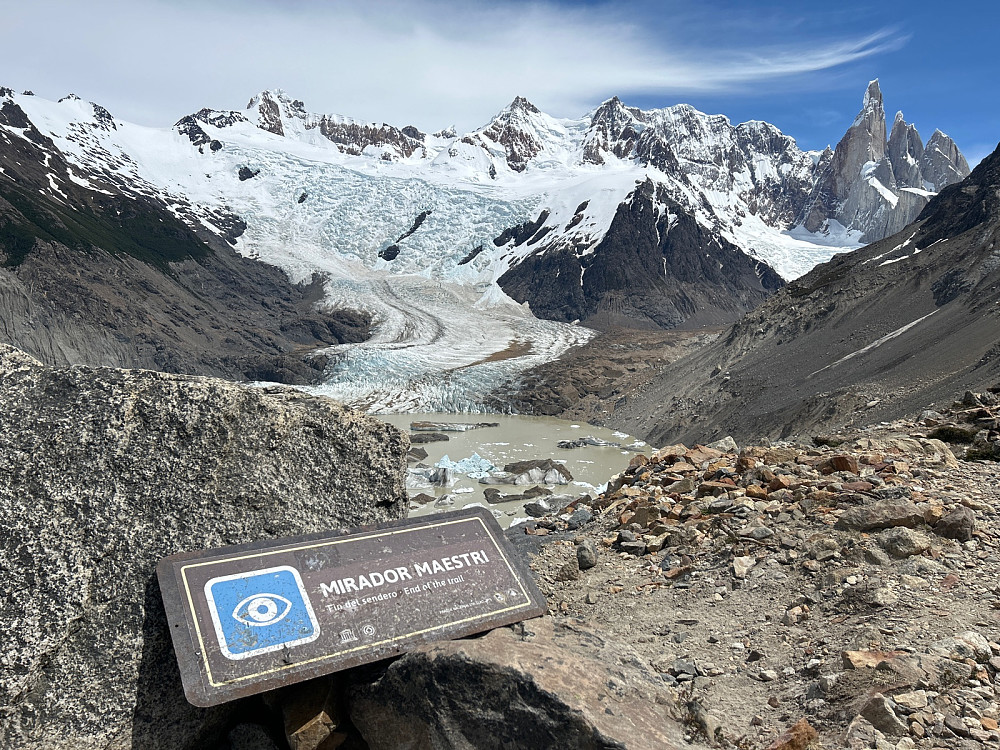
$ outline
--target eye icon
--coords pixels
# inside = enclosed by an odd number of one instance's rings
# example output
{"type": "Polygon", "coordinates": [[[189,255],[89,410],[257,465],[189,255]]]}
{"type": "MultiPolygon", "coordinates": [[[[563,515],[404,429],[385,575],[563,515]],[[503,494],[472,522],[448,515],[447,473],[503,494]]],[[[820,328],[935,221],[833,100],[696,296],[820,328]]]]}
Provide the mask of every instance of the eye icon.
{"type": "Polygon", "coordinates": [[[247,625],[258,627],[272,625],[282,620],[292,608],[292,603],[286,598],[278,594],[258,593],[247,597],[237,604],[232,614],[233,618],[247,625]]]}

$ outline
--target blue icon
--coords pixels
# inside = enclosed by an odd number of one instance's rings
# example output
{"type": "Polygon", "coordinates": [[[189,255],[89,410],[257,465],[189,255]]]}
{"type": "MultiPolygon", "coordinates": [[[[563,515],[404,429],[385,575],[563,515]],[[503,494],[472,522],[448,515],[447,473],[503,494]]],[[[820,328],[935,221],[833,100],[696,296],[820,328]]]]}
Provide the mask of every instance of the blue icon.
{"type": "Polygon", "coordinates": [[[297,569],[288,565],[268,569],[213,578],[205,584],[205,591],[216,635],[223,655],[230,659],[237,660],[310,642],[318,638],[321,631],[297,569]]]}

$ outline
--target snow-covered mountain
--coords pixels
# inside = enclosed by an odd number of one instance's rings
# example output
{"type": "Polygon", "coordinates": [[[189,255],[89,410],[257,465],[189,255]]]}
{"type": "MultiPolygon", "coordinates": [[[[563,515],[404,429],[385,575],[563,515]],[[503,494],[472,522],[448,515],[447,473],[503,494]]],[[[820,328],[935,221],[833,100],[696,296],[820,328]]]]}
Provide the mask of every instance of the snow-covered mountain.
{"type": "MultiPolygon", "coordinates": [[[[449,128],[430,135],[414,127],[362,122],[338,115],[316,114],[280,90],[262,91],[241,111],[199,110],[168,128],[148,128],[117,120],[106,109],[71,96],[56,102],[0,89],[0,106],[16,114],[4,128],[10,137],[27,138],[29,124],[46,137],[69,166],[67,172],[50,171],[47,197],[59,201],[67,178],[85,190],[115,192],[157,201],[192,228],[224,238],[242,254],[281,266],[295,281],[326,274],[328,302],[365,309],[379,321],[404,320],[400,299],[386,299],[387,288],[411,306],[427,298],[428,283],[452,292],[462,312],[424,309],[437,326],[452,314],[460,321],[469,309],[506,320],[500,333],[481,334],[482,346],[459,345],[461,326],[455,328],[446,368],[460,369],[519,341],[550,355],[584,335],[542,325],[515,303],[528,303],[536,316],[591,325],[689,326],[728,321],[760,302],[778,287],[840,251],[885,235],[913,219],[930,195],[967,174],[968,167],[953,141],[936,132],[924,149],[916,130],[899,117],[888,140],[878,82],[871,83],[860,114],[835,151],[803,152],[793,139],[764,121],[733,125],[724,115],[707,115],[685,104],[651,111],[630,108],[615,97],[579,119],[552,118],[520,96],[477,131],[459,135],[449,128]]],[[[16,173],[15,165],[0,164],[0,179],[16,173]]]]}

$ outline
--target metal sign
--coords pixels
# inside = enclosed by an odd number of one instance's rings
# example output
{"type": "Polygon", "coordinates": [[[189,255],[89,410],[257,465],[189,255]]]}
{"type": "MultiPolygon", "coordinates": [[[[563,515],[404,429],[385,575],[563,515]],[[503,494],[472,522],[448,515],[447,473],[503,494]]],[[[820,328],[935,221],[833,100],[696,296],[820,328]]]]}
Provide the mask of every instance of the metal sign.
{"type": "Polygon", "coordinates": [[[421,643],[464,636],[544,614],[547,608],[525,565],[510,546],[492,515],[483,508],[469,508],[425,518],[392,522],[356,530],[333,532],[175,555],[159,561],[157,573],[186,696],[193,705],[209,706],[398,654],[421,643]]]}

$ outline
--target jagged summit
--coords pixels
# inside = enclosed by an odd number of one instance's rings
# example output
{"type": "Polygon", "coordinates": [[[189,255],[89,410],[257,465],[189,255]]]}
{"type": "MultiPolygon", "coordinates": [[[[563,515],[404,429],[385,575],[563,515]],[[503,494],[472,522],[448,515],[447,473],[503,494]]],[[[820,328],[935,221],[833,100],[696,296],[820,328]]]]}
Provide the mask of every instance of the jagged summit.
{"type": "Polygon", "coordinates": [[[524,111],[534,114],[538,114],[542,111],[524,97],[518,95],[506,109],[510,111],[524,111]]]}
{"type": "Polygon", "coordinates": [[[805,213],[799,219],[808,231],[823,231],[832,219],[844,226],[861,230],[863,241],[870,242],[894,233],[914,220],[932,194],[968,175],[968,165],[952,141],[942,134],[935,133],[925,148],[915,127],[906,122],[901,112],[896,114],[891,133],[886,138],[886,120],[881,91],[876,78],[869,83],[858,115],[836,148],[829,162],[819,175],[805,213]]]}

